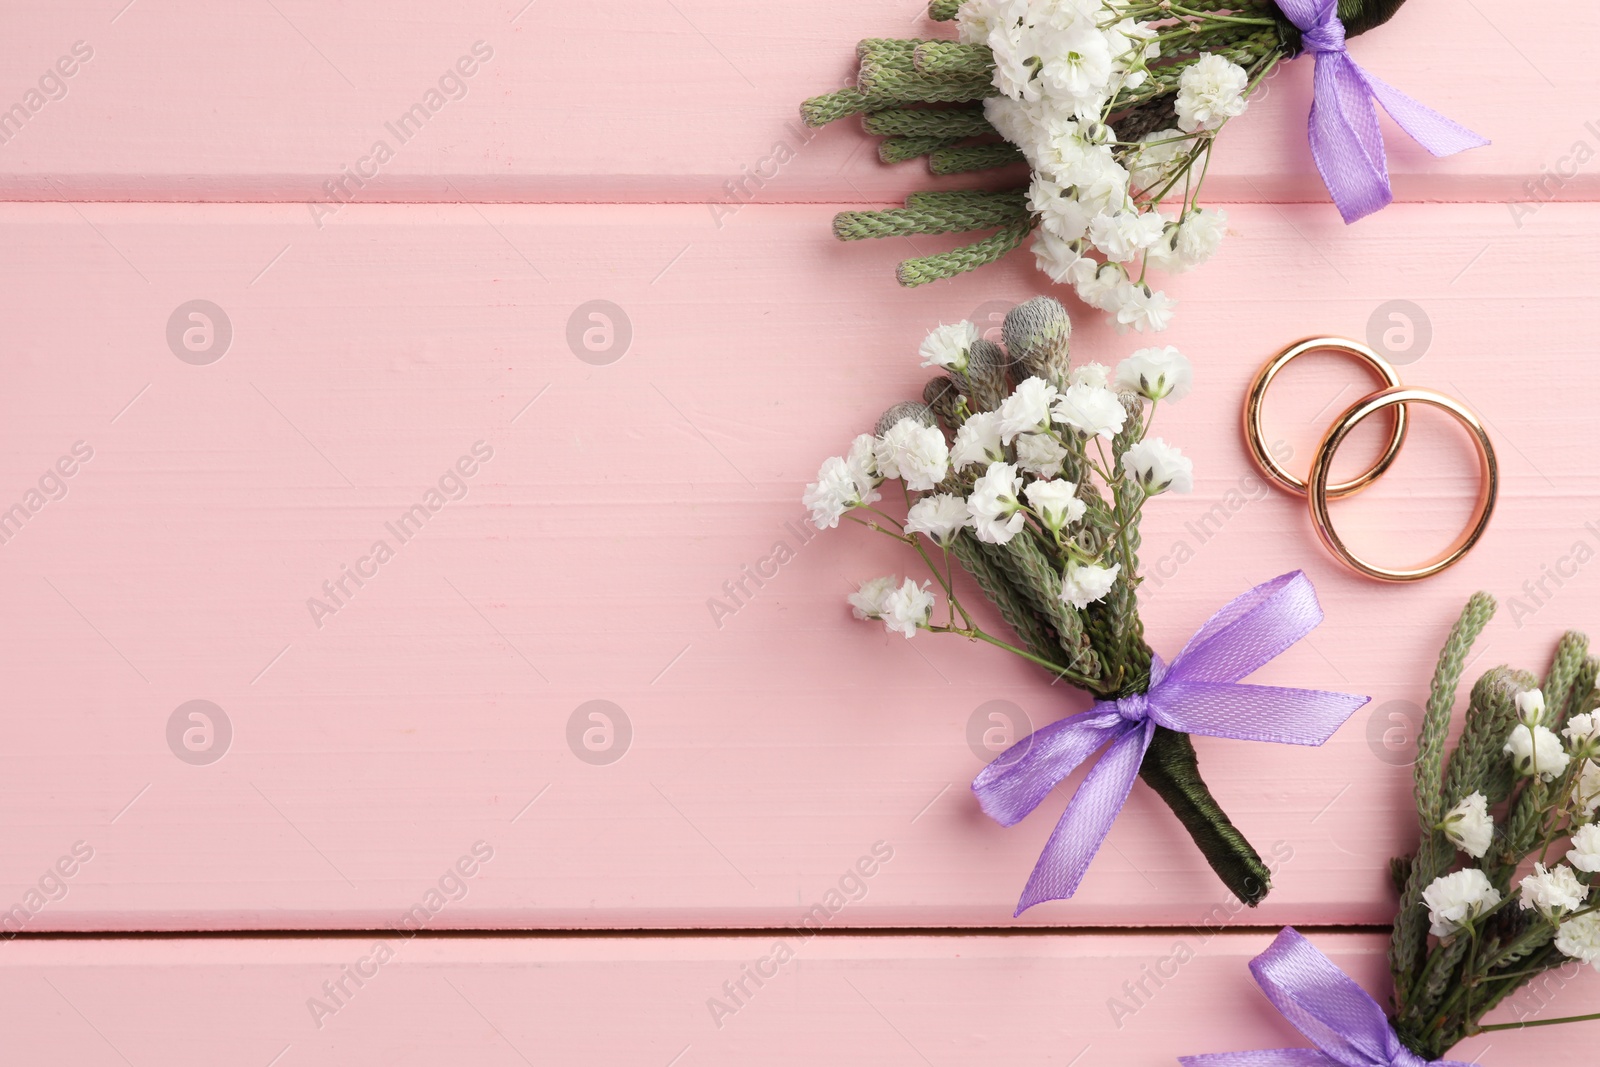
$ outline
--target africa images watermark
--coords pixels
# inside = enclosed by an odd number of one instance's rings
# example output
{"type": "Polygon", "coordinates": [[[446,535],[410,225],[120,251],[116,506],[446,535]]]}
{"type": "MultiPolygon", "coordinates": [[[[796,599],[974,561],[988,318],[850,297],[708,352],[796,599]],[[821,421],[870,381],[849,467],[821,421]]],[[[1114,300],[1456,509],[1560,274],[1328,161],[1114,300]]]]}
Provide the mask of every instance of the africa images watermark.
{"type": "MultiPolygon", "coordinates": [[[[1181,938],[1174,942],[1170,951],[1153,962],[1141,964],[1138,976],[1123,982],[1122,997],[1112,996],[1107,999],[1106,1006],[1118,1030],[1152,1001],[1157,993],[1169,982],[1177,978],[1183,966],[1196,957],[1197,951],[1224,929],[1246,908],[1246,904],[1231,895],[1224,901],[1213,906],[1193,929],[1194,945],[1187,939],[1181,938]]],[[[1273,843],[1270,857],[1263,858],[1268,870],[1274,874],[1294,859],[1294,849],[1288,842],[1280,840],[1273,843]]]]}
{"type": "Polygon", "coordinates": [[[814,529],[809,530],[803,518],[798,525],[792,520],[784,522],[782,528],[796,541],[792,547],[787,539],[780,538],[773,543],[766,554],[751,564],[743,564],[737,577],[725,581],[722,586],[722,596],[707,597],[706,604],[713,624],[719,630],[723,627],[725,619],[733,616],[754,599],[755,594],[779,574],[780,569],[795,558],[798,547],[802,547],[817,535],[814,529]]]}
{"type": "Polygon", "coordinates": [[[396,157],[396,149],[420,134],[428,121],[443,110],[449,102],[464,99],[469,93],[469,81],[494,55],[494,48],[483,40],[473,42],[469,54],[462,54],[451,67],[446,69],[418,100],[393,120],[384,122],[384,129],[395,142],[392,147],[387,137],[377,137],[366,153],[350,164],[341,166],[340,174],[322,182],[325,200],[310,201],[307,205],[317,229],[323,228],[323,218],[337,214],[371,180],[376,179],[387,164],[396,157]]]}
{"type": "Polygon", "coordinates": [[[494,457],[493,446],[480,439],[471,446],[470,454],[463,454],[423,493],[419,502],[413,504],[393,521],[384,523],[384,528],[394,539],[394,544],[383,538],[375,540],[364,555],[357,558],[353,566],[342,563],[339,575],[322,583],[322,598],[314,596],[307,598],[306,603],[313,625],[320,630],[323,626],[325,617],[334,615],[349,604],[357,592],[380,573],[380,568],[395,557],[397,547],[407,543],[419,534],[431,517],[443,510],[447,503],[464,499],[469,491],[468,480],[494,457]]]}
{"type": "Polygon", "coordinates": [[[35,484],[24,492],[18,502],[0,510],[0,544],[7,544],[20,533],[24,525],[50,502],[64,499],[68,493],[67,480],[77,474],[81,465],[90,461],[94,455],[93,447],[80,439],[71,446],[70,454],[61,456],[39,476],[35,484]]]}
{"type": "Polygon", "coordinates": [[[1566,551],[1552,561],[1541,564],[1538,576],[1524,581],[1518,595],[1513,595],[1505,600],[1516,628],[1521,629],[1529,619],[1554,598],[1557,592],[1578,575],[1579,571],[1600,552],[1600,524],[1590,520],[1583,527],[1583,536],[1578,537],[1566,551]]]}
{"type": "Polygon", "coordinates": [[[69,852],[58,857],[23,894],[21,899],[0,915],[0,935],[10,940],[23,931],[32,919],[50,904],[65,899],[69,891],[69,882],[95,855],[93,847],[82,839],[73,843],[69,852]]]}
{"type": "Polygon", "coordinates": [[[1540,176],[1526,180],[1523,187],[1529,199],[1505,201],[1515,225],[1519,230],[1526,220],[1536,214],[1543,204],[1554,200],[1569,181],[1575,180],[1597,155],[1597,147],[1600,143],[1600,125],[1593,119],[1583,125],[1586,136],[1578,139],[1554,163],[1541,165],[1540,176]]]}
{"type": "MultiPolygon", "coordinates": [[[[803,946],[849,904],[863,900],[869,891],[868,883],[894,856],[894,849],[888,842],[882,840],[872,843],[869,852],[858,858],[815,903],[801,915],[794,938],[803,946]]],[[[749,963],[741,963],[738,975],[725,981],[721,988],[721,996],[708,996],[706,1004],[713,1026],[720,1031],[725,1024],[725,1020],[746,1008],[758,991],[780,974],[782,967],[796,956],[796,952],[787,939],[779,939],[773,943],[768,953],[749,963]]]]}
{"type": "Polygon", "coordinates": [[[65,99],[69,91],[68,80],[94,57],[94,48],[85,41],[80,40],[73,43],[69,54],[62,55],[37,78],[35,86],[24,91],[19,100],[8,107],[0,110],[0,145],[9,144],[32,118],[43,110],[48,103],[65,99]]]}
{"type": "MultiPolygon", "coordinates": [[[[430,922],[451,903],[464,900],[469,892],[469,883],[495,855],[494,848],[487,841],[479,840],[442,873],[428,889],[391,924],[391,928],[404,944],[427,927],[430,922]]],[[[306,1006],[316,1029],[322,1029],[327,1018],[346,1008],[359,991],[379,974],[381,967],[396,956],[398,949],[387,940],[373,942],[370,951],[342,967],[336,977],[323,981],[319,995],[307,997],[306,1006]]]]}
{"type": "Polygon", "coordinates": [[[792,120],[785,125],[786,135],[774,143],[768,153],[753,166],[742,164],[740,177],[727,179],[724,184],[724,194],[721,198],[706,202],[715,225],[718,230],[746,204],[751,202],[767,184],[778,177],[784,167],[798,156],[798,150],[811,141],[817,134],[817,129],[797,125],[792,120]]]}
{"type": "MultiPolygon", "coordinates": [[[[1221,499],[1200,515],[1198,519],[1185,522],[1184,529],[1188,536],[1177,537],[1165,553],[1155,558],[1144,578],[1157,591],[1175,577],[1182,568],[1196,557],[1202,548],[1219,534],[1231,519],[1250,504],[1267,496],[1270,488],[1262,477],[1252,470],[1247,472],[1225,491],[1221,499]]],[[[1274,458],[1282,465],[1293,459],[1294,449],[1280,439],[1269,446],[1274,458]]]]}

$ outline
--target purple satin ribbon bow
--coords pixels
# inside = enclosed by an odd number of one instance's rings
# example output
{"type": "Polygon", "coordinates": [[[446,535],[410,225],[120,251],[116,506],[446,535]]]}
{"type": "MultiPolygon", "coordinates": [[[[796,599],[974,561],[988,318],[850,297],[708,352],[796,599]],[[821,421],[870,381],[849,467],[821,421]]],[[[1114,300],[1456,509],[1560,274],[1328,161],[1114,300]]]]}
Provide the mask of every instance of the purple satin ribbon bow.
{"type": "Polygon", "coordinates": [[[1184,1067],[1473,1067],[1459,1060],[1425,1060],[1402,1045],[1380,1004],[1293,928],[1284,928],[1271,946],[1248,965],[1260,988],[1282,1015],[1316,1045],[1317,1049],[1293,1048],[1179,1057],[1184,1067]]]}
{"type": "Polygon", "coordinates": [[[1309,116],[1309,140],[1314,161],[1345,222],[1351,223],[1384,207],[1392,201],[1385,151],[1373,101],[1379,102],[1401,128],[1437,158],[1488,144],[1488,140],[1421,104],[1363,70],[1346,52],[1345,30],[1337,14],[1337,0],[1275,0],[1282,13],[1303,32],[1303,48],[1315,56],[1314,97],[1309,116]]]}
{"type": "Polygon", "coordinates": [[[1263,583],[1230,602],[1202,626],[1169,666],[1155,656],[1147,693],[1094,704],[1093,708],[1044,727],[1007,749],[976,776],[972,787],[985,813],[1007,827],[1027,816],[1063,779],[1108,741],[1109,749],[1087,775],[1057,824],[1019,900],[1016,916],[1040,902],[1071,897],[1126,801],[1157,725],[1190,734],[1318,746],[1371,698],[1332,692],[1240,684],[1241,680],[1303,637],[1324,618],[1310,580],[1298,570],[1263,583]]]}

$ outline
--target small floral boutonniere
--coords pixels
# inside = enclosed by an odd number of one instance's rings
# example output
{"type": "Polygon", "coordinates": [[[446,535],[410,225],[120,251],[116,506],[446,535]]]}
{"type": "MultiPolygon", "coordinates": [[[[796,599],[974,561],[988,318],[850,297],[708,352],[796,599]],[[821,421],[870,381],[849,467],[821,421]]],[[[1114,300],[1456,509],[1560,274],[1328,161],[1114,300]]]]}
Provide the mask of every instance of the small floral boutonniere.
{"type": "Polygon", "coordinates": [[[935,176],[1000,168],[993,189],[915,192],[900,209],[840,213],[833,228],[839,239],[993,231],[972,245],[901,263],[896,276],[907,287],[938,280],[996,261],[1038,230],[1032,247],[1040,269],[1125,329],[1160,331],[1169,324],[1175,303],[1155,285],[1160,274],[1188,270],[1211,258],[1227,228],[1226,212],[1200,207],[1200,195],[1215,139],[1279,62],[1310,52],[1316,57],[1316,95],[1308,126],[1314,160],[1347,222],[1378,210],[1392,199],[1375,102],[1434,155],[1447,155],[1488,142],[1366,73],[1345,53],[1345,40],[1389,20],[1403,0],[933,0],[930,18],[955,24],[957,39],[868,39],[859,43],[856,85],[805,101],[801,116],[812,127],[860,114],[867,133],[883,137],[879,156],[889,164],[925,156],[935,176]],[[1022,188],[1003,168],[1026,162],[1032,179],[1022,188]]]}
{"type": "Polygon", "coordinates": [[[1239,899],[1255,905],[1271,888],[1268,868],[1214,800],[1201,777],[1189,734],[1320,745],[1367,697],[1242,684],[1242,679],[1304,636],[1323,617],[1308,579],[1297,571],[1258,585],[1217,612],[1169,664],[1146,645],[1137,602],[1139,525],[1145,503],[1165,493],[1191,491],[1194,467],[1180,449],[1150,432],[1159,406],[1180,401],[1192,388],[1191,364],[1173,347],[1140,349],[1112,368],[1093,362],[1069,365],[1070,320],[1058,301],[1040,296],[1013,309],[1004,319],[1002,349],[965,322],[935,329],[922,344],[923,365],[938,370],[918,401],[896,404],[844,454],[827,459],[803,497],[819,529],[853,521],[903,543],[927,568],[929,579],[885,577],[866,582],[848,598],[855,615],[908,638],[929,631],[985,642],[1027,659],[1097,699],[1089,710],[1051,724],[1005,751],[980,774],[973,787],[983,810],[1008,827],[1024,818],[1074,769],[1105,748],[1056,827],[1019,901],[1018,913],[1037,903],[1071,896],[1139,776],[1172,807],[1220,877],[1239,899]],[[983,629],[958,592],[953,563],[961,564],[1013,632],[1002,637],[983,629]],[[900,481],[900,507],[884,502],[883,486],[900,481]]]}
{"type": "MultiPolygon", "coordinates": [[[[1441,652],[1422,724],[1414,773],[1420,841],[1415,853],[1394,860],[1391,873],[1400,898],[1388,952],[1394,991],[1389,1013],[1296,932],[1287,929],[1250,967],[1272,1003],[1321,1050],[1283,1050],[1285,1063],[1456,1065],[1441,1057],[1458,1042],[1477,1033],[1600,1018],[1599,1014],[1482,1024],[1482,1017],[1535,977],[1575,961],[1600,966],[1600,895],[1594,888],[1600,865],[1600,722],[1596,661],[1582,633],[1565,634],[1542,685],[1532,674],[1502,666],[1486,672],[1472,688],[1461,735],[1447,761],[1446,744],[1464,661],[1495,609],[1493,597],[1481,592],[1470,599],[1441,652]]],[[[1272,1053],[1252,1052],[1186,1057],[1189,1067],[1249,1067],[1272,1053]]]]}

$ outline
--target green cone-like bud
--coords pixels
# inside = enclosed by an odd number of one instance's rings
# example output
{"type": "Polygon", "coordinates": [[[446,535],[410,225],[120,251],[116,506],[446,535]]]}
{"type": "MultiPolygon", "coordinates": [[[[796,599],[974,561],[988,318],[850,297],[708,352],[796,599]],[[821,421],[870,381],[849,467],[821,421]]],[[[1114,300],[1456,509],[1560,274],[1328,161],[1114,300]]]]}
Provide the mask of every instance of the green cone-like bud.
{"type": "Polygon", "coordinates": [[[1071,322],[1065,307],[1052,297],[1040,295],[1020,304],[1008,313],[1002,326],[1002,336],[1011,360],[1029,375],[1043,378],[1061,387],[1066,383],[1071,322]]]}
{"type": "Polygon", "coordinates": [[[938,376],[929,380],[925,385],[923,391],[923,399],[946,429],[953,433],[959,428],[961,421],[958,408],[960,396],[964,393],[962,386],[950,377],[938,376]]]}
{"type": "Polygon", "coordinates": [[[875,435],[881,436],[889,429],[905,418],[914,418],[928,426],[936,426],[936,420],[933,411],[928,404],[918,401],[903,401],[888,408],[880,417],[874,429],[875,435]]]}
{"type": "Polygon", "coordinates": [[[986,339],[981,338],[969,348],[966,376],[970,384],[969,407],[974,411],[987,411],[997,409],[1008,393],[1006,378],[1006,356],[1000,346],[986,339]]]}

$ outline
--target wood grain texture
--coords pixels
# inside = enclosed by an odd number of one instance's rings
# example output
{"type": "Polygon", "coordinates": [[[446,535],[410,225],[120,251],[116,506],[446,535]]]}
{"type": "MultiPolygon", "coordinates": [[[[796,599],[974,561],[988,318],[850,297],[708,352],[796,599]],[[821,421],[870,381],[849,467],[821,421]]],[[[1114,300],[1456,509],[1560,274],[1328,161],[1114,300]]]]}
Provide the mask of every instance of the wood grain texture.
{"type": "MultiPolygon", "coordinates": [[[[763,937],[413,939],[375,936],[280,940],[18,941],[0,953],[0,991],[8,1006],[7,1048],[16,1056],[80,1065],[226,1063],[300,1065],[579,1062],[695,1065],[834,1062],[898,1064],[1021,1063],[1084,1067],[1171,1067],[1182,1054],[1308,1045],[1258,993],[1245,964],[1272,939],[1267,931],[1223,935],[1188,930],[1125,936],[813,937],[779,931],[763,937]],[[378,966],[380,941],[393,955],[378,966]],[[743,980],[745,995],[723,989],[743,980]]],[[[1593,1061],[1573,1027],[1488,1034],[1458,1046],[1453,1055],[1489,1067],[1532,1063],[1573,1067],[1593,1061]]],[[[1591,1008],[1600,980],[1576,968],[1508,1002],[1492,1018],[1534,1020],[1591,1008]]],[[[1372,935],[1314,934],[1315,944],[1381,999],[1385,977],[1380,940],[1372,935]]]]}
{"type": "MultiPolygon", "coordinates": [[[[799,494],[818,462],[922,382],[913,347],[934,322],[988,315],[1037,290],[1025,261],[906,294],[888,271],[907,246],[839,247],[826,233],[833,205],[750,207],[720,231],[699,206],[355,206],[318,232],[299,206],[43,204],[0,207],[8,341],[0,436],[0,502],[20,503],[80,440],[94,452],[0,547],[0,590],[8,609],[6,742],[0,756],[0,886],[16,902],[79,840],[95,852],[25,929],[345,929],[387,926],[480,840],[496,852],[429,927],[748,927],[792,924],[881,840],[895,853],[832,926],[1003,925],[1064,797],[1009,831],[981,817],[965,786],[982,763],[967,734],[988,701],[1011,701],[1039,726],[1083,705],[1000,652],[924,636],[910,643],[848,620],[849,583],[908,564],[859,528],[798,540],[799,494]],[[179,360],[165,336],[174,309],[200,297],[224,307],[234,333],[225,357],[204,367],[179,360]],[[195,698],[224,708],[234,735],[220,762],[191,766],[168,749],[168,718],[195,698]],[[584,762],[568,738],[573,715],[589,700],[614,701],[631,722],[631,747],[609,766],[584,762]],[[597,366],[568,347],[568,319],[595,298],[615,302],[632,325],[623,358],[597,366]],[[404,541],[388,529],[482,441],[494,453],[404,541]],[[318,620],[306,605],[381,539],[394,555],[318,620]],[[795,554],[758,587],[742,577],[782,540],[795,554]]],[[[1171,652],[1219,605],[1257,581],[1303,566],[1317,582],[1329,619],[1258,680],[1369,693],[1375,700],[1321,751],[1200,739],[1203,765],[1227,809],[1279,867],[1277,891],[1251,922],[1383,923],[1393,912],[1383,866],[1410,843],[1405,726],[1449,622],[1474,588],[1523,602],[1496,621],[1470,674],[1503,660],[1540,670],[1562,627],[1585,624],[1600,581],[1593,444],[1587,310],[1600,208],[1553,204],[1518,231],[1498,205],[1399,205],[1347,231],[1320,206],[1239,206],[1219,261],[1172,286],[1182,305],[1170,339],[1201,371],[1195,396],[1163,413],[1162,433],[1195,456],[1197,492],[1153,505],[1144,534],[1151,642],[1171,652]],[[1319,330],[1365,337],[1372,314],[1391,299],[1410,299],[1432,322],[1432,341],[1403,374],[1478,405],[1500,444],[1505,494],[1485,544],[1457,570],[1411,588],[1381,587],[1340,572],[1312,540],[1300,504],[1255,482],[1234,426],[1253,366],[1288,341],[1319,330]]],[[[1075,901],[1033,909],[1032,924],[1195,924],[1227,903],[1180,828],[1140,787],[1075,901]]],[[[1396,471],[1337,517],[1368,550],[1401,560],[1448,540],[1472,496],[1471,459],[1451,429],[1423,415],[1396,471]]],[[[1366,384],[1331,361],[1285,377],[1271,423],[1303,465],[1317,428],[1366,384]]],[[[1081,314],[1076,357],[1116,360],[1138,345],[1081,314]]]]}
{"type": "MultiPolygon", "coordinates": [[[[288,0],[246,5],[159,4],[72,0],[15,11],[0,46],[0,107],[37,101],[0,146],[0,196],[9,199],[326,201],[324,185],[359,165],[369,178],[345,188],[357,201],[696,202],[719,213],[744,202],[882,202],[929,183],[922,163],[883,167],[852,120],[808,138],[797,123],[799,101],[847,82],[856,39],[943,34],[918,0],[876,0],[844,6],[681,0],[656,4],[526,4],[526,0],[464,0],[456,3],[288,0]],[[69,78],[38,84],[80,40],[94,55],[69,78]],[[479,41],[494,54],[460,82],[438,82],[479,41]],[[417,130],[389,128],[418,103],[417,130]],[[382,139],[394,156],[379,163],[372,146],[382,139]]],[[[1396,196],[1411,201],[1594,199],[1600,187],[1600,111],[1593,110],[1600,78],[1592,64],[1562,61],[1549,47],[1552,26],[1575,41],[1593,38],[1600,20],[1592,5],[1556,0],[1528,19],[1513,5],[1411,0],[1390,24],[1353,41],[1351,51],[1371,72],[1494,141],[1491,147],[1436,161],[1384,119],[1396,196]]],[[[1226,136],[1208,176],[1208,196],[1219,201],[1327,201],[1304,142],[1312,64],[1302,60],[1281,71],[1226,136]]]]}

